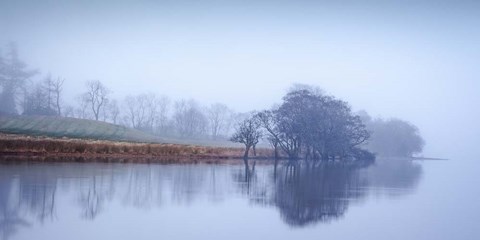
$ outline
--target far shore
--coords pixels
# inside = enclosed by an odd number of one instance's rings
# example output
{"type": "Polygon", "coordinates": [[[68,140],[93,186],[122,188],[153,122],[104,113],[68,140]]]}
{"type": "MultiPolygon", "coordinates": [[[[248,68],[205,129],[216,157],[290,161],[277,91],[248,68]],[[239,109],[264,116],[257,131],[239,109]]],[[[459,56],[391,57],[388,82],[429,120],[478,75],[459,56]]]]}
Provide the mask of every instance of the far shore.
{"type": "MultiPolygon", "coordinates": [[[[68,138],[57,138],[41,136],[33,136],[17,134],[8,134],[0,133],[0,162],[13,161],[21,161],[23,160],[45,162],[102,162],[145,163],[178,163],[182,164],[197,163],[243,163],[244,148],[233,147],[204,146],[161,143],[144,143],[120,141],[68,138]]],[[[253,160],[265,160],[263,162],[273,162],[273,150],[265,148],[258,148],[254,157],[251,149],[249,158],[253,160]]],[[[449,160],[442,158],[420,157],[393,157],[393,158],[417,160],[449,160]]],[[[391,159],[391,157],[382,157],[379,159],[391,159]]]]}
{"type": "Polygon", "coordinates": [[[448,160],[450,159],[442,158],[426,157],[412,157],[413,160],[439,160],[441,161],[448,160]]]}

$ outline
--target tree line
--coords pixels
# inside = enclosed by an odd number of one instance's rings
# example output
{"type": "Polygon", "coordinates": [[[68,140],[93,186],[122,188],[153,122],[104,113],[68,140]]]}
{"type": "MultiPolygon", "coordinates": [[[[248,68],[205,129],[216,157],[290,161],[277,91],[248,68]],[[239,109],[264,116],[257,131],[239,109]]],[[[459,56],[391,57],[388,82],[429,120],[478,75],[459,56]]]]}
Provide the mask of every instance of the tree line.
{"type": "Polygon", "coordinates": [[[0,53],[0,115],[41,115],[69,117],[109,122],[126,126],[161,136],[170,136],[188,138],[228,139],[245,145],[244,159],[248,158],[251,149],[255,155],[257,145],[262,142],[270,144],[274,150],[276,159],[281,155],[293,160],[301,158],[314,161],[326,161],[340,159],[373,158],[373,154],[389,156],[409,156],[422,152],[424,141],[415,125],[399,119],[384,120],[371,118],[365,111],[354,113],[348,103],[325,93],[319,88],[303,85],[294,85],[283,98],[281,104],[271,109],[250,113],[237,113],[224,104],[220,103],[203,106],[193,99],[183,99],[175,101],[164,95],[148,93],[127,96],[122,99],[113,99],[111,89],[99,80],[87,81],[82,93],[77,96],[74,104],[67,104],[63,99],[63,89],[66,79],[48,74],[41,80],[33,80],[40,73],[36,70],[31,69],[20,59],[15,44],[9,44],[5,54],[0,53]]]}
{"type": "Polygon", "coordinates": [[[36,115],[69,117],[83,119],[89,119],[123,125],[157,135],[193,138],[227,139],[231,132],[236,119],[243,114],[235,112],[223,103],[215,103],[208,106],[203,106],[193,99],[184,99],[173,101],[168,96],[151,93],[145,93],[127,96],[122,99],[116,99],[112,97],[112,90],[99,80],[86,81],[83,92],[76,97],[74,104],[67,104],[63,98],[63,89],[66,79],[48,74],[40,80],[38,79],[39,71],[30,69],[27,64],[20,59],[15,44],[9,44],[5,55],[0,53],[0,115],[36,115]]]}
{"type": "Polygon", "coordinates": [[[363,147],[379,155],[390,157],[409,157],[413,155],[421,153],[425,144],[425,142],[421,135],[418,127],[407,121],[396,118],[391,119],[373,118],[365,111],[360,111],[358,114],[372,135],[370,139],[363,147]]]}
{"type": "Polygon", "coordinates": [[[68,106],[64,111],[64,116],[85,119],[93,119],[99,121],[103,121],[126,126],[156,135],[167,136],[171,136],[183,138],[208,138],[216,140],[221,139],[226,139],[231,132],[235,120],[239,115],[224,104],[220,103],[215,103],[208,106],[204,106],[192,99],[184,99],[173,101],[167,96],[150,93],[145,93],[134,95],[129,95],[119,100],[111,98],[111,91],[101,82],[97,80],[86,82],[86,91],[77,97],[77,107],[68,106]]]}
{"type": "Polygon", "coordinates": [[[320,161],[358,159],[364,159],[373,160],[375,155],[359,147],[371,137],[369,132],[359,116],[352,113],[351,107],[346,102],[325,94],[319,89],[309,86],[302,86],[291,89],[283,98],[283,102],[277,107],[255,113],[241,123],[230,140],[245,144],[244,160],[248,159],[249,149],[254,149],[260,138],[265,137],[271,144],[276,152],[280,150],[289,160],[297,160],[301,158],[307,160],[320,161]]]}

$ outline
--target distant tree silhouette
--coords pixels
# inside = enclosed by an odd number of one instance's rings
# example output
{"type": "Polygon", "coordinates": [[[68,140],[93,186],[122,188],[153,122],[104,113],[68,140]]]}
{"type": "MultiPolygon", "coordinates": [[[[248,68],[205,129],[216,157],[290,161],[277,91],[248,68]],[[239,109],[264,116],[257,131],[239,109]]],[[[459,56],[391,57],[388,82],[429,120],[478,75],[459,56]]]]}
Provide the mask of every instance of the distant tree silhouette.
{"type": "Polygon", "coordinates": [[[359,152],[357,148],[369,138],[369,133],[359,117],[353,114],[348,104],[331,96],[323,95],[321,91],[308,88],[301,88],[297,87],[283,98],[283,103],[276,109],[261,112],[257,115],[262,125],[285,153],[292,160],[300,159],[300,154],[304,153],[305,159],[324,160],[329,160],[353,158],[360,158],[355,153],[359,152]]]}
{"type": "Polygon", "coordinates": [[[16,103],[16,98],[19,93],[19,90],[25,87],[25,82],[37,73],[37,71],[28,69],[27,64],[20,59],[18,55],[17,47],[14,43],[10,43],[7,48],[7,52],[6,57],[3,57],[0,52],[0,86],[2,91],[0,94],[0,114],[17,114],[16,103]]]}
{"type": "Polygon", "coordinates": [[[369,131],[372,132],[372,136],[368,143],[364,146],[369,150],[382,156],[397,157],[410,157],[415,154],[421,153],[425,143],[418,128],[411,123],[400,119],[390,119],[386,120],[382,119],[373,119],[365,112],[360,112],[366,124],[369,131]]]}
{"type": "Polygon", "coordinates": [[[206,114],[208,121],[209,133],[213,139],[217,139],[220,136],[229,132],[230,128],[230,119],[233,112],[224,104],[216,103],[209,106],[206,110],[206,114]]]}
{"type": "Polygon", "coordinates": [[[200,109],[199,105],[196,101],[192,100],[181,100],[174,103],[174,112],[173,119],[178,135],[182,137],[198,137],[204,135],[206,132],[208,122],[206,117],[200,109]]]}

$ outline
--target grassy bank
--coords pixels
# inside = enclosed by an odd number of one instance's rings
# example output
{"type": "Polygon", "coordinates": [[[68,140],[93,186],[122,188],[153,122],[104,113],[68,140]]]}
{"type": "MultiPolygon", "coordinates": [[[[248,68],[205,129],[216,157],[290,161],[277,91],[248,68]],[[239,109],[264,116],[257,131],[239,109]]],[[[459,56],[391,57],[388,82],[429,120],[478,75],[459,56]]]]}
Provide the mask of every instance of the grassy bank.
{"type": "MultiPolygon", "coordinates": [[[[213,147],[189,145],[158,143],[143,143],[123,142],[103,140],[91,140],[60,138],[54,138],[35,136],[29,136],[14,134],[0,134],[0,155],[7,155],[56,156],[73,157],[107,157],[152,158],[187,159],[237,159],[243,157],[243,149],[231,147],[213,147]]],[[[267,158],[272,156],[272,151],[268,149],[258,149],[257,154],[257,158],[267,158]]]]}
{"type": "MultiPolygon", "coordinates": [[[[108,159],[118,159],[114,161],[133,161],[191,162],[202,160],[211,161],[215,159],[240,159],[243,155],[242,145],[218,141],[187,139],[171,139],[157,137],[131,128],[98,121],[71,118],[40,116],[0,116],[0,156],[15,156],[19,158],[23,156],[37,157],[38,159],[61,158],[65,160],[84,161],[81,159],[104,159],[102,161],[111,161],[108,159]]],[[[271,150],[265,149],[258,149],[257,158],[268,158],[272,156],[271,150]]]]}
{"type": "Polygon", "coordinates": [[[104,122],[84,119],[46,116],[0,116],[0,133],[9,134],[17,134],[31,136],[40,136],[54,138],[87,139],[92,140],[103,140],[123,142],[156,143],[169,143],[183,145],[211,146],[218,147],[233,147],[237,148],[244,147],[240,144],[224,140],[213,140],[205,139],[164,137],[155,136],[138,130],[122,126],[104,122]]]}
{"type": "Polygon", "coordinates": [[[90,139],[119,141],[136,142],[161,142],[160,138],[148,134],[137,130],[118,125],[116,125],[99,121],[61,117],[41,116],[0,116],[0,133],[19,134],[34,136],[46,136],[54,138],[60,138],[65,137],[69,138],[90,139]]]}

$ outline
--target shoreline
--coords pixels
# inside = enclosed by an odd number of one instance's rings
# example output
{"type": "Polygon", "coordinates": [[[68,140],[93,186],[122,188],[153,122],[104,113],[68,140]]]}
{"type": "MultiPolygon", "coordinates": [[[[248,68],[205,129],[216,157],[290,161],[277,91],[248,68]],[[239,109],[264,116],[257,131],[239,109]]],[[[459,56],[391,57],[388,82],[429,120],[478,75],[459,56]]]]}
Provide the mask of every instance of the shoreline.
{"type": "MultiPolygon", "coordinates": [[[[244,149],[232,147],[216,147],[162,143],[148,143],[126,142],[103,140],[95,140],[64,138],[55,138],[39,136],[32,136],[12,134],[0,134],[0,156],[5,157],[15,157],[19,158],[24,157],[51,158],[101,158],[124,159],[136,160],[140,162],[144,159],[148,159],[161,162],[187,162],[239,160],[243,158],[244,149]]],[[[273,157],[273,150],[261,148],[257,150],[257,156],[250,159],[267,159],[273,157]]]]}

